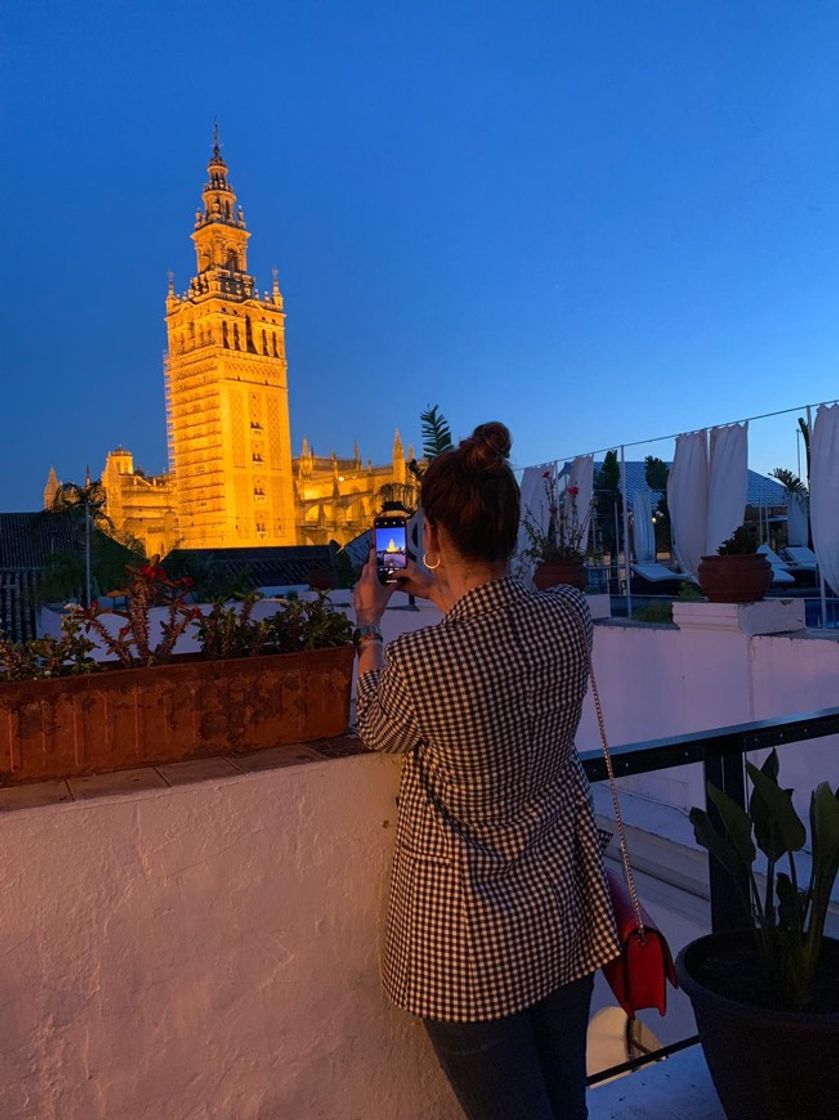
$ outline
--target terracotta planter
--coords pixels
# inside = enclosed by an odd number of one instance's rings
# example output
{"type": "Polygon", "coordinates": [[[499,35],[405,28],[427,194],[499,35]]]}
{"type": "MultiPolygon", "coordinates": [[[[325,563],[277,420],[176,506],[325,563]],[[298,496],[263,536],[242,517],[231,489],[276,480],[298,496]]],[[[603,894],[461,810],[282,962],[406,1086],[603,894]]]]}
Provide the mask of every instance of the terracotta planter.
{"type": "Polygon", "coordinates": [[[703,592],[711,602],[724,603],[745,603],[759,601],[764,597],[771,584],[772,577],[771,566],[763,554],[746,554],[744,555],[723,556],[715,555],[702,557],[698,571],[699,584],[703,592]]]}
{"type": "Polygon", "coordinates": [[[147,668],[117,669],[74,677],[0,683],[0,782],[6,784],[85,775],[193,758],[249,751],[340,735],[347,731],[354,650],[350,645],[331,649],[221,661],[193,660],[147,668]]]}
{"type": "Polygon", "coordinates": [[[580,562],[542,562],[537,565],[533,578],[534,584],[538,590],[544,590],[562,584],[574,587],[582,591],[586,588],[588,575],[584,563],[580,562]]]}
{"type": "MultiPolygon", "coordinates": [[[[752,931],[708,935],[688,944],[679,955],[676,964],[680,985],[691,1000],[705,1057],[727,1118],[733,1120],[834,1120],[839,1113],[839,1073],[836,1057],[839,1052],[839,1010],[814,1012],[773,1010],[735,1000],[712,989],[705,980],[705,963],[710,953],[737,962],[737,951],[753,939],[752,931]]],[[[823,944],[826,975],[839,976],[839,941],[827,938],[823,944]]]]}

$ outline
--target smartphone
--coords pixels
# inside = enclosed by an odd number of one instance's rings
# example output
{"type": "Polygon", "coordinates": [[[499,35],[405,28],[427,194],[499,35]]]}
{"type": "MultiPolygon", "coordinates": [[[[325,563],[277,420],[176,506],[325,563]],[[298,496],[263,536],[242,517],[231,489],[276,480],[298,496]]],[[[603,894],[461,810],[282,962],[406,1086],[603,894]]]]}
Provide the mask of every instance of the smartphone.
{"type": "Polygon", "coordinates": [[[404,515],[386,513],[375,518],[373,529],[375,540],[378,579],[384,584],[397,583],[399,573],[405,570],[407,563],[407,523],[404,515]]]}

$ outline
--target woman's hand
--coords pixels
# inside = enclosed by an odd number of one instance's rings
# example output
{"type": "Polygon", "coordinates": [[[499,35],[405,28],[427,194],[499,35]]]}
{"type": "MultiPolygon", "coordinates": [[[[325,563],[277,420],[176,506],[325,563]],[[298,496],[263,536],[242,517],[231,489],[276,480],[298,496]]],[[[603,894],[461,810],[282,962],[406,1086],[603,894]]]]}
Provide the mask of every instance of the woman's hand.
{"type": "Polygon", "coordinates": [[[375,541],[371,546],[370,555],[362,570],[361,577],[355,586],[353,598],[357,626],[370,625],[378,626],[388,602],[394,591],[398,589],[398,584],[382,584],[378,577],[375,541]]]}
{"type": "Polygon", "coordinates": [[[447,582],[442,570],[430,573],[409,560],[404,574],[400,575],[398,586],[400,590],[410,595],[431,600],[443,613],[447,612],[452,604],[447,582]]]}
{"type": "Polygon", "coordinates": [[[398,575],[398,589],[406,594],[426,599],[432,599],[436,582],[435,578],[431,574],[417,566],[413,561],[408,560],[404,571],[398,575]]]}

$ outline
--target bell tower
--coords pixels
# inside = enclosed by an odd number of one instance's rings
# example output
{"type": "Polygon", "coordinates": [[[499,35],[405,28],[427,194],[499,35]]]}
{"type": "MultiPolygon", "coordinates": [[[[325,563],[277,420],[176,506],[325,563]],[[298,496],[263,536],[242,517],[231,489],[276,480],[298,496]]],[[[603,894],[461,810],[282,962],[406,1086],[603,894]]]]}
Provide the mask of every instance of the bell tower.
{"type": "Polygon", "coordinates": [[[275,269],[272,292],[259,296],[254,279],[247,271],[247,247],[250,233],[230,182],[216,127],[207,177],[192,234],[196,255],[196,272],[184,294],[176,294],[171,273],[166,304],[168,347],[165,368],[170,467],[174,480],[179,542],[184,548],[296,544],[296,534],[282,297],[275,269]]]}

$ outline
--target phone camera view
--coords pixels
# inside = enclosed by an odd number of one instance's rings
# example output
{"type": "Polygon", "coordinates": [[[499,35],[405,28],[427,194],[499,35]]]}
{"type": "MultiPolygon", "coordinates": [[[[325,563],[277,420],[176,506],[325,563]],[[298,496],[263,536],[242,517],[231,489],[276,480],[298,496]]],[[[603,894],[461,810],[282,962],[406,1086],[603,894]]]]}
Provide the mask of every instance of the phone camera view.
{"type": "Polygon", "coordinates": [[[406,568],[406,530],[404,524],[389,526],[377,526],[375,530],[377,565],[380,572],[389,575],[406,568]]]}

